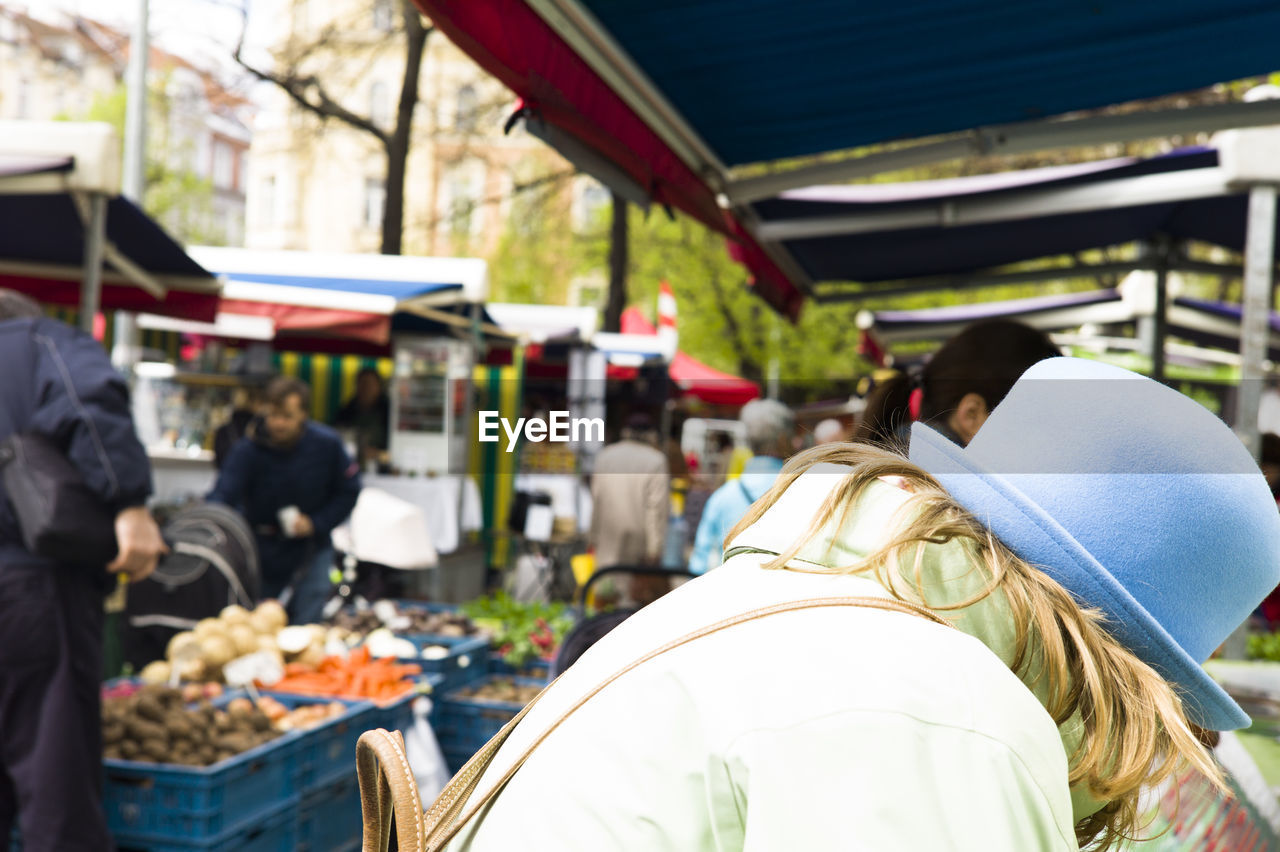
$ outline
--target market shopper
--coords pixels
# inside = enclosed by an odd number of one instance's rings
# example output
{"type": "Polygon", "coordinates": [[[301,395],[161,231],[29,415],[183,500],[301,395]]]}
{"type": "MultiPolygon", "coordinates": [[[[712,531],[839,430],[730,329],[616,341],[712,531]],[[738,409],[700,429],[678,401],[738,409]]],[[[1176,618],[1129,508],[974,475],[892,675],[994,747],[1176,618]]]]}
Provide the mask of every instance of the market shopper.
{"type": "Polygon", "coordinates": [[[135,582],[151,574],[164,548],[160,532],[144,505],[152,490],[148,456],[135,434],[126,385],[100,345],[88,335],[43,316],[38,306],[17,292],[0,291],[0,441],[16,433],[38,433],[57,442],[90,491],[114,510],[119,555],[110,566],[58,565],[27,551],[7,499],[0,487],[0,839],[6,844],[16,819],[26,852],[98,852],[112,848],[101,805],[100,683],[103,677],[104,594],[115,586],[118,573],[135,582]]]}
{"type": "Polygon", "coordinates": [[[934,354],[922,369],[898,373],[872,390],[853,439],[897,447],[907,446],[912,421],[922,421],[960,446],[966,445],[1023,372],[1038,361],[1061,355],[1059,348],[1042,332],[1011,320],[986,320],[969,325],[934,354]]]}
{"type": "Polygon", "coordinates": [[[447,847],[458,852],[514,849],[917,850],[1073,850],[1094,840],[1113,846],[1139,823],[1139,791],[1190,767],[1220,777],[1191,725],[1221,731],[1247,725],[1247,716],[1199,667],[1280,578],[1280,517],[1261,473],[1229,428],[1197,403],[1149,379],[1097,362],[1055,357],[1028,369],[965,449],[925,423],[913,425],[910,460],[874,445],[849,443],[814,448],[791,460],[774,487],[731,533],[726,564],[663,597],[600,640],[547,691],[513,732],[470,796],[467,813],[526,752],[527,760],[447,847]],[[716,630],[642,662],[577,706],[598,685],[645,655],[723,619],[787,602],[808,604],[716,630]]]}
{"type": "Polygon", "coordinates": [[[333,588],[330,576],[335,560],[329,533],[350,515],[362,487],[357,464],[348,456],[339,436],[331,429],[308,420],[310,388],[295,378],[280,377],[270,382],[263,393],[266,410],[261,430],[235,444],[208,499],[238,510],[254,528],[262,571],[263,596],[282,599],[294,624],[318,621],[333,588]]]}
{"type": "Polygon", "coordinates": [[[750,505],[767,492],[783,468],[784,460],[791,455],[791,439],[795,424],[795,415],[786,406],[775,400],[753,400],[744,406],[740,415],[753,456],[745,465],[741,476],[720,486],[707,501],[699,522],[688,570],[694,574],[702,574],[721,563],[725,536],[746,513],[750,505]]]}
{"type": "Polygon", "coordinates": [[[358,460],[363,465],[385,463],[388,458],[390,423],[390,404],[384,379],[376,369],[367,367],[357,373],[355,393],[339,411],[334,420],[334,426],[340,430],[348,430],[354,434],[358,460]]]}
{"type": "MultiPolygon", "coordinates": [[[[658,568],[661,564],[666,546],[670,511],[670,476],[667,456],[659,447],[660,437],[653,419],[643,412],[629,416],[618,441],[603,448],[596,456],[590,482],[592,509],[588,540],[597,570],[618,567],[658,568]]],[[[650,575],[619,574],[599,586],[601,596],[631,605],[648,603],[668,590],[667,581],[650,575]]]]}

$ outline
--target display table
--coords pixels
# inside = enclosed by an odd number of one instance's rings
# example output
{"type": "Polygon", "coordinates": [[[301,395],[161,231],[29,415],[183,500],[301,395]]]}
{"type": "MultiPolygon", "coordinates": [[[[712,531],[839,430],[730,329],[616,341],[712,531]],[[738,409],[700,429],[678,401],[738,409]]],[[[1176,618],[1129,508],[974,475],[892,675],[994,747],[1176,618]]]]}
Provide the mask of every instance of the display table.
{"type": "Polygon", "coordinates": [[[482,530],[483,518],[479,489],[469,476],[409,477],[365,474],[363,478],[363,486],[379,489],[422,508],[428,520],[433,545],[438,553],[445,554],[455,552],[460,545],[461,533],[482,530]]]}
{"type": "Polygon", "coordinates": [[[516,476],[515,487],[517,491],[546,493],[551,496],[553,514],[557,517],[577,518],[577,530],[584,533],[589,531],[592,514],[592,497],[586,485],[575,474],[523,473],[516,476]]]}

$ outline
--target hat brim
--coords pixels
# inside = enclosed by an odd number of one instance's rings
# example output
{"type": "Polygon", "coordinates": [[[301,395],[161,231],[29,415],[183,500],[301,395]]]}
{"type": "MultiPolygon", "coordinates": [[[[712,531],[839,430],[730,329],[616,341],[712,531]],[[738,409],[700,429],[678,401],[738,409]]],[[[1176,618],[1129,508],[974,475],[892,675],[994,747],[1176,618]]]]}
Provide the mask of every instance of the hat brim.
{"type": "Polygon", "coordinates": [[[1068,590],[1082,604],[1100,609],[1108,617],[1104,627],[1127,647],[1178,687],[1190,720],[1204,729],[1226,731],[1247,727],[1252,720],[1112,574],[1048,514],[1003,477],[971,462],[962,448],[919,421],[912,426],[909,459],[939,481],[949,494],[1023,560],[1041,569],[1068,590]]]}

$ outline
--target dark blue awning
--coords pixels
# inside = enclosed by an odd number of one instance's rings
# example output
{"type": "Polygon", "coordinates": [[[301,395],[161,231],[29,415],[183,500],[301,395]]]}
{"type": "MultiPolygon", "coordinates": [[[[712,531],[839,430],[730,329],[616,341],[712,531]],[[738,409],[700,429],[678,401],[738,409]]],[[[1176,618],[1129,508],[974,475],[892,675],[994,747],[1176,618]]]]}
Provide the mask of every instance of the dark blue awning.
{"type": "MultiPolygon", "coordinates": [[[[0,285],[26,292],[41,302],[78,306],[85,245],[85,226],[69,193],[0,196],[0,285]]],[[[101,302],[102,308],[140,311],[212,322],[217,310],[217,281],[151,218],[126,198],[112,197],[107,202],[106,240],[126,259],[169,290],[162,300],[109,274],[104,280],[101,302]]],[[[123,273],[108,257],[105,263],[106,273],[123,273]]],[[[52,170],[62,168],[53,162],[52,170]]]]}
{"type": "Polygon", "coordinates": [[[753,204],[759,219],[769,225],[806,223],[835,217],[859,226],[856,232],[782,239],[780,243],[814,281],[872,282],[973,273],[1010,264],[1167,236],[1174,239],[1202,241],[1235,250],[1243,250],[1248,199],[1243,189],[1223,188],[1223,194],[1180,201],[1098,209],[1060,215],[1047,208],[1043,213],[972,225],[941,225],[948,205],[986,201],[1013,204],[1031,194],[1146,176],[1207,173],[1219,164],[1216,150],[1195,148],[1145,160],[1123,160],[938,181],[856,186],[815,187],[753,204]],[[922,219],[936,223],[921,227],[892,227],[895,221],[911,222],[922,219]]]}

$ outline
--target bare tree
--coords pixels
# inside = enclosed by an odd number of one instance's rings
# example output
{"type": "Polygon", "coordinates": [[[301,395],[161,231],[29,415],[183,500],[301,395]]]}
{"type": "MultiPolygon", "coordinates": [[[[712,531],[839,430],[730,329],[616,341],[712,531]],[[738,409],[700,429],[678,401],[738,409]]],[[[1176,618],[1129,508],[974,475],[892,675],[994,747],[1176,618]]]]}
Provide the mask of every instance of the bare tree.
{"type": "Polygon", "coordinates": [[[394,39],[400,41],[405,60],[394,124],[390,129],[380,126],[373,115],[358,113],[348,107],[327,87],[310,60],[328,50],[349,45],[343,25],[332,21],[312,40],[301,46],[291,45],[282,58],[281,69],[261,69],[244,58],[244,27],[234,53],[234,60],[256,79],[277,85],[301,109],[323,121],[335,120],[371,136],[385,152],[386,162],[384,206],[381,231],[381,254],[401,254],[404,228],[405,182],[415,112],[419,99],[419,78],[428,38],[435,28],[425,22],[411,0],[392,0],[400,6],[400,24],[372,47],[373,52],[391,50],[387,45],[394,39]]]}

